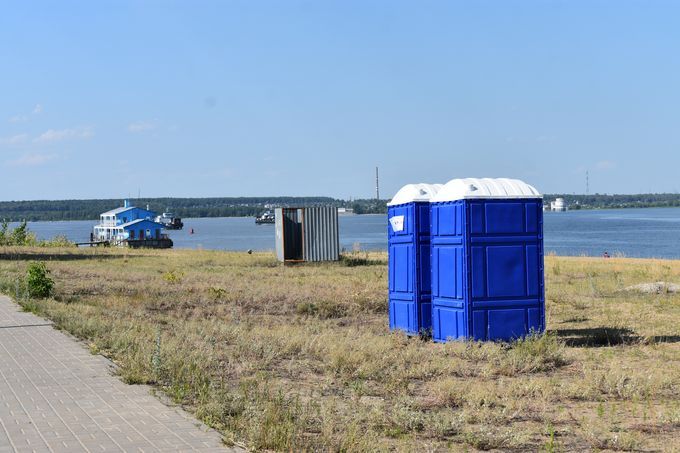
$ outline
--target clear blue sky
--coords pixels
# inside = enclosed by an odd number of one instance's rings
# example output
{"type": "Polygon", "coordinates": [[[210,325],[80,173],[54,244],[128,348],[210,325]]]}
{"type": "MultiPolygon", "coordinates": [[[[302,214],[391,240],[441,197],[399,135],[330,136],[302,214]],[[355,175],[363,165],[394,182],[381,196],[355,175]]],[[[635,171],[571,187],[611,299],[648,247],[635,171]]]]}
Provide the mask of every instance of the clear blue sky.
{"type": "Polygon", "coordinates": [[[223,196],[324,195],[339,197],[371,197],[374,193],[374,166],[381,167],[381,196],[389,197],[403,184],[414,182],[443,182],[456,177],[515,177],[531,183],[543,192],[584,193],[586,168],[590,171],[591,193],[674,192],[680,190],[680,3],[653,1],[347,1],[117,1],[3,2],[0,8],[0,200],[124,197],[141,191],[142,196],[223,196]]]}

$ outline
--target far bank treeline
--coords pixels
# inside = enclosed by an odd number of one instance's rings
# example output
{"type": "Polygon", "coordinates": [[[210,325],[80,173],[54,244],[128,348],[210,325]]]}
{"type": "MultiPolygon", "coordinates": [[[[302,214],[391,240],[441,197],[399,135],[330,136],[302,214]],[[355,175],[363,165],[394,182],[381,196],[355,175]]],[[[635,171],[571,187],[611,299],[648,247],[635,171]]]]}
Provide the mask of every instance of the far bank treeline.
{"type": "MultiPolygon", "coordinates": [[[[306,206],[327,205],[354,209],[355,214],[386,213],[386,200],[365,199],[347,201],[324,197],[232,197],[228,198],[151,198],[131,199],[132,204],[141,207],[149,206],[151,210],[160,213],[169,209],[174,215],[184,218],[207,217],[229,217],[258,216],[270,206],[306,206]]],[[[14,221],[81,220],[96,220],[102,212],[122,206],[123,199],[93,199],[91,200],[60,200],[4,201],[0,202],[0,220],[14,221]]]]}
{"type": "Polygon", "coordinates": [[[544,201],[546,203],[559,197],[563,198],[568,205],[570,210],[587,209],[609,209],[632,208],[665,207],[680,207],[680,194],[675,193],[649,194],[596,194],[587,195],[563,194],[544,194],[544,201]]]}
{"type": "MultiPolygon", "coordinates": [[[[353,209],[356,214],[385,214],[387,200],[361,199],[348,201],[325,197],[222,197],[220,198],[150,198],[132,199],[133,204],[142,207],[148,206],[152,210],[160,213],[170,209],[175,215],[183,218],[208,217],[230,217],[255,216],[260,214],[271,206],[304,206],[327,205],[353,209]]],[[[96,220],[101,213],[122,205],[122,199],[94,199],[92,200],[62,200],[8,201],[0,202],[0,220],[14,221],[65,220],[96,220]]],[[[545,194],[544,199],[546,203],[558,197],[563,197],[571,209],[602,209],[656,207],[680,207],[680,194],[651,194],[621,195],[595,194],[589,195],[545,194]]]]}

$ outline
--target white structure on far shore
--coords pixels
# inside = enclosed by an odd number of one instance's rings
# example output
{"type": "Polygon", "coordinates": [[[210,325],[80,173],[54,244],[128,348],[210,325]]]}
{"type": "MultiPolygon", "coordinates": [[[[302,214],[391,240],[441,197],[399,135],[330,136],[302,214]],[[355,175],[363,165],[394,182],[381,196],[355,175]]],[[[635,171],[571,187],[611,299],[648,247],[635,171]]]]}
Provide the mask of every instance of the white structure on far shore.
{"type": "Polygon", "coordinates": [[[550,210],[560,212],[567,211],[568,207],[563,198],[556,198],[555,200],[550,202],[550,210]]]}
{"type": "Polygon", "coordinates": [[[354,210],[353,208],[349,208],[339,207],[338,210],[338,215],[352,215],[354,214],[354,210]]]}

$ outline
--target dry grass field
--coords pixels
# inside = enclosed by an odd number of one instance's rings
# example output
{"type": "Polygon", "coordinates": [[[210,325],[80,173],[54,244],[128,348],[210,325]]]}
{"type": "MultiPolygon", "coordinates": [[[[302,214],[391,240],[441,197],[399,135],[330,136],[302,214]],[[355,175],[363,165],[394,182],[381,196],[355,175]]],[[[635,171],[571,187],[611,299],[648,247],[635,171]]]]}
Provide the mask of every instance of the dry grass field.
{"type": "Polygon", "coordinates": [[[256,450],[397,451],[481,450],[550,451],[616,450],[633,451],[680,451],[680,293],[648,293],[626,290],[631,285],[660,281],[680,283],[680,261],[546,257],[547,335],[509,344],[450,343],[444,345],[387,331],[386,306],[386,254],[357,254],[333,264],[281,266],[270,253],[243,254],[212,251],[151,251],[0,248],[0,290],[20,299],[24,308],[53,320],[58,327],[84,340],[94,354],[104,354],[118,364],[120,377],[130,384],[149,383],[223,433],[227,443],[236,442],[256,450]],[[56,287],[53,299],[26,300],[21,281],[31,260],[46,260],[56,287]]]}

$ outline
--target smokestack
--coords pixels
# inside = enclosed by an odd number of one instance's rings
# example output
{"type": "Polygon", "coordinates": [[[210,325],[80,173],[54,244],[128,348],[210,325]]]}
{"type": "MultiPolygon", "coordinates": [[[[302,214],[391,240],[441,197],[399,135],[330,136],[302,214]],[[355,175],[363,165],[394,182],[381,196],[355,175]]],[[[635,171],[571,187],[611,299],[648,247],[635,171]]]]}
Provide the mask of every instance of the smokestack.
{"type": "Polygon", "coordinates": [[[379,200],[380,200],[379,191],[379,175],[378,168],[377,165],[375,169],[376,181],[376,199],[379,200]]]}

